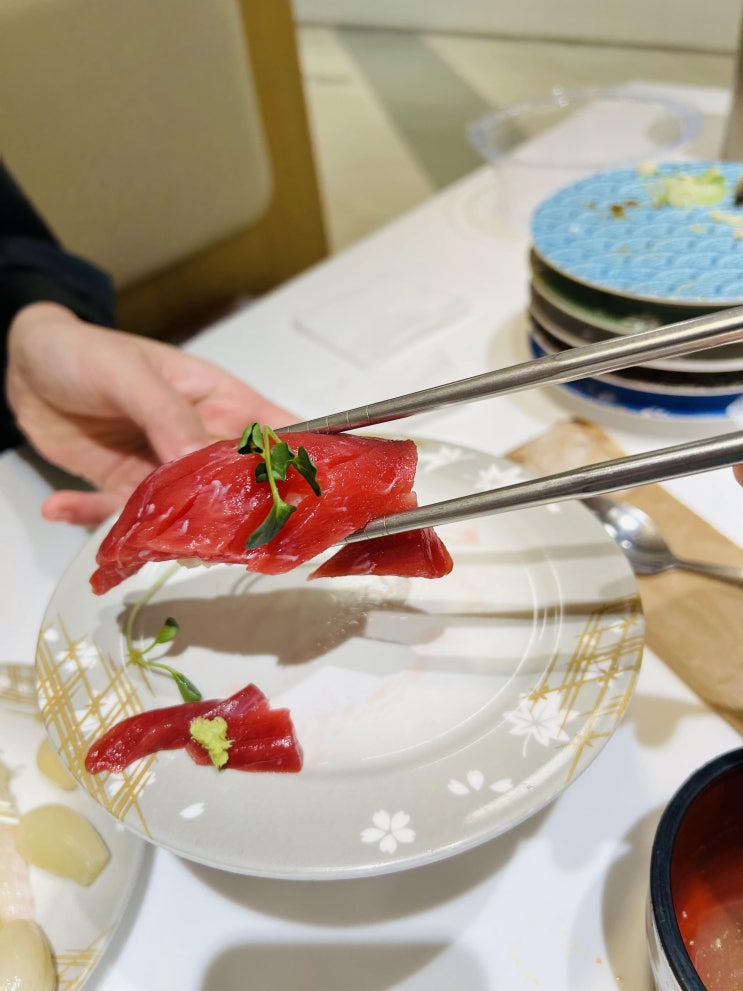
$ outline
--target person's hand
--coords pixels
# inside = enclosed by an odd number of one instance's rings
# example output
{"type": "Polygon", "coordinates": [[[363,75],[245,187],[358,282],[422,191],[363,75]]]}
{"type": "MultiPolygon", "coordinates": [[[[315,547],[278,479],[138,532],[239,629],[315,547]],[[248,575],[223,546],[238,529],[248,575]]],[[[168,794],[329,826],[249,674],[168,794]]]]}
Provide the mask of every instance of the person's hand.
{"type": "Polygon", "coordinates": [[[219,439],[238,436],[253,419],[279,426],[297,419],[222,369],[183,352],[175,346],[85,323],[64,307],[50,303],[35,303],[18,312],[11,326],[8,341],[7,397],[19,426],[31,445],[48,461],[91,483],[98,491],[59,491],[48,498],[41,509],[45,518],[81,524],[96,524],[120,508],[139,482],[155,467],[219,439]]]}

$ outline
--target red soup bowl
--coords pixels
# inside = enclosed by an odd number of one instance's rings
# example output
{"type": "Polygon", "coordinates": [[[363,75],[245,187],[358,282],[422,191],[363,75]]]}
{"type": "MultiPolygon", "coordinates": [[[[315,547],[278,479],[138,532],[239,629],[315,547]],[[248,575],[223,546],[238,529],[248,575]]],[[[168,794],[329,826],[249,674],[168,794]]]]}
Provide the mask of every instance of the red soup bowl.
{"type": "Polygon", "coordinates": [[[647,934],[654,979],[658,991],[743,991],[743,748],[714,759],[692,775],[677,792],[662,815],[652,848],[647,921],[647,934]]]}

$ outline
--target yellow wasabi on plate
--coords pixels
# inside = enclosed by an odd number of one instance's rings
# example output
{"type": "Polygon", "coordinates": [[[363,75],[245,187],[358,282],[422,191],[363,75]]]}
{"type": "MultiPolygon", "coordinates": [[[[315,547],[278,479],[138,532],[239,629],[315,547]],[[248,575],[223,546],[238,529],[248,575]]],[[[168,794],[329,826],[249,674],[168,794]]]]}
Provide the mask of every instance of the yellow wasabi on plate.
{"type": "Polygon", "coordinates": [[[653,200],[653,205],[657,207],[669,206],[679,208],[714,205],[723,201],[728,194],[728,184],[726,178],[716,167],[713,166],[698,174],[684,172],[668,175],[651,175],[646,183],[647,190],[653,200]]]}
{"type": "Polygon", "coordinates": [[[189,731],[192,738],[202,746],[208,753],[212,763],[217,767],[223,767],[228,759],[228,751],[233,742],[227,738],[227,724],[224,718],[219,715],[213,718],[201,717],[195,718],[190,724],[189,731]]]}

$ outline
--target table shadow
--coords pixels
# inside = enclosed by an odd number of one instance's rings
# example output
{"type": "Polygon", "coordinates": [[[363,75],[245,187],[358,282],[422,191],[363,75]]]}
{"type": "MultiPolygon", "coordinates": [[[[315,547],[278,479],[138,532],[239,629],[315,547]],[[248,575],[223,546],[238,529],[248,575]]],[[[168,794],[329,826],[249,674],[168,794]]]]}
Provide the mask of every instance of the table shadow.
{"type": "Polygon", "coordinates": [[[100,961],[91,975],[85,982],[85,991],[104,991],[111,967],[124,950],[136,925],[147,890],[151,882],[153,865],[155,854],[155,847],[146,843],[141,864],[123,914],[108,945],[104,951],[100,961]]]}
{"type": "Polygon", "coordinates": [[[586,891],[573,919],[572,930],[566,933],[565,946],[566,986],[571,988],[598,987],[620,987],[638,991],[655,991],[645,936],[645,902],[647,897],[650,850],[657,821],[662,811],[658,808],[640,820],[616,842],[616,858],[586,891]],[[605,949],[601,955],[596,955],[596,947],[587,943],[586,935],[595,932],[599,920],[605,949]]]}
{"type": "Polygon", "coordinates": [[[635,991],[651,991],[654,987],[645,933],[645,910],[648,893],[650,856],[654,837],[664,806],[659,806],[637,821],[618,843],[619,854],[609,868],[605,876],[601,903],[602,923],[609,966],[619,982],[635,991]]]}
{"type": "Polygon", "coordinates": [[[446,942],[396,942],[373,941],[365,943],[300,942],[292,943],[246,943],[223,950],[211,963],[202,980],[201,991],[242,991],[246,988],[257,989],[270,988],[274,991],[294,991],[308,988],[326,991],[382,991],[389,988],[403,988],[407,991],[431,991],[460,988],[470,991],[485,991],[489,986],[487,977],[477,959],[466,949],[446,942]]]}
{"type": "MultiPolygon", "coordinates": [[[[582,811],[579,817],[579,827],[574,830],[559,829],[554,832],[552,843],[554,860],[563,868],[572,869],[590,860],[613,835],[611,823],[615,808],[617,815],[621,815],[622,787],[613,785],[617,775],[622,775],[626,770],[623,764],[628,744],[622,750],[617,739],[609,740],[604,750],[571,786],[570,800],[576,799],[576,788],[581,790],[582,811]]],[[[699,716],[708,716],[709,712],[702,702],[696,703],[670,699],[650,694],[637,694],[632,698],[616,734],[631,733],[644,747],[653,748],[664,746],[678,733],[694,734],[693,725],[680,728],[683,721],[699,716]]],[[[615,844],[618,850],[623,849],[624,840],[618,839],[615,844]]],[[[632,768],[626,773],[636,773],[632,768]]]]}
{"type": "Polygon", "coordinates": [[[387,922],[430,910],[437,905],[449,902],[484,884],[506,866],[521,844],[539,833],[551,813],[548,806],[508,832],[475,848],[422,867],[366,878],[326,881],[296,881],[244,876],[221,871],[192,862],[184,862],[198,880],[232,902],[268,916],[314,926],[352,927],[387,922]]]}
{"type": "Polygon", "coordinates": [[[677,732],[681,723],[689,718],[709,716],[709,709],[701,699],[684,701],[643,693],[636,693],[631,701],[627,714],[637,739],[643,746],[654,747],[665,745],[677,732]]]}

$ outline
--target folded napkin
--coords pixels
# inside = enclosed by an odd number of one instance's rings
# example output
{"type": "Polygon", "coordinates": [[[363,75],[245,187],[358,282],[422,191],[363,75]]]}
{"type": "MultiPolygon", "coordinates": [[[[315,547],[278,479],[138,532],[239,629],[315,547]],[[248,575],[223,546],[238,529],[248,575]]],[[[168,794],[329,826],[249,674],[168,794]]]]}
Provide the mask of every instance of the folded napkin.
{"type": "MultiPolygon", "coordinates": [[[[743,590],[718,581],[675,570],[658,575],[638,578],[646,625],[646,641],[651,650],[661,659],[707,703],[738,730],[743,733],[743,590]]],[[[658,485],[650,485],[615,493],[616,498],[632,502],[654,518],[675,552],[684,557],[743,567],[743,550],[658,485]]],[[[510,453],[509,457],[538,474],[547,474],[623,456],[622,452],[598,426],[582,420],[573,419],[560,423],[541,436],[510,453]]]]}

